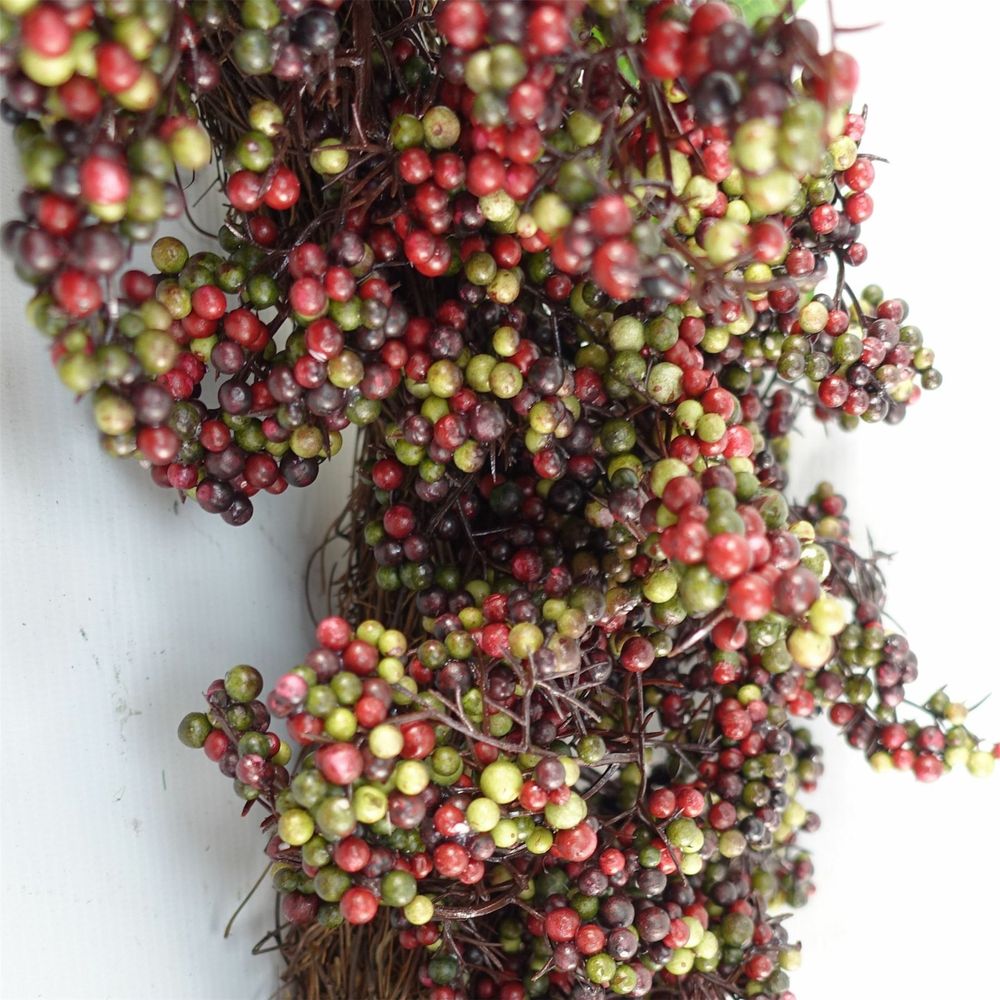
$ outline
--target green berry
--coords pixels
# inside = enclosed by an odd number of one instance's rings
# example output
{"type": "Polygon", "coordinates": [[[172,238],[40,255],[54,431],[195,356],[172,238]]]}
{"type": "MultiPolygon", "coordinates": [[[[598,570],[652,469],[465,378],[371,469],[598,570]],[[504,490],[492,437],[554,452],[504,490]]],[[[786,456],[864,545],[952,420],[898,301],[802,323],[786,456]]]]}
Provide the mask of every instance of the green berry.
{"type": "Polygon", "coordinates": [[[193,712],[187,714],[182,720],[178,727],[178,737],[184,745],[193,748],[202,748],[208,735],[213,729],[205,713],[193,712]]]}
{"type": "Polygon", "coordinates": [[[421,123],[423,140],[431,149],[440,150],[449,148],[458,142],[461,131],[461,126],[458,118],[452,110],[445,106],[436,106],[428,110],[421,123]]]}
{"type": "Polygon", "coordinates": [[[513,762],[501,759],[489,764],[483,771],[480,777],[480,788],[485,796],[497,803],[504,804],[515,801],[520,793],[523,783],[521,772],[513,762]]]}
{"type": "Polygon", "coordinates": [[[261,675],[254,667],[247,665],[233,666],[227,673],[224,682],[226,693],[236,702],[247,703],[257,699],[263,688],[263,679],[261,675]]]}
{"type": "Polygon", "coordinates": [[[381,759],[391,759],[397,757],[402,750],[404,743],[403,736],[398,727],[388,723],[382,723],[374,728],[369,734],[368,745],[372,754],[381,759]]]}
{"type": "Polygon", "coordinates": [[[302,846],[312,838],[315,827],[313,818],[308,812],[302,809],[292,809],[282,814],[279,819],[278,826],[278,834],[284,842],[292,846],[302,846]]]}
{"type": "Polygon", "coordinates": [[[417,884],[412,874],[401,870],[392,870],[382,877],[380,888],[382,901],[389,906],[398,907],[407,907],[417,896],[417,884]]]}

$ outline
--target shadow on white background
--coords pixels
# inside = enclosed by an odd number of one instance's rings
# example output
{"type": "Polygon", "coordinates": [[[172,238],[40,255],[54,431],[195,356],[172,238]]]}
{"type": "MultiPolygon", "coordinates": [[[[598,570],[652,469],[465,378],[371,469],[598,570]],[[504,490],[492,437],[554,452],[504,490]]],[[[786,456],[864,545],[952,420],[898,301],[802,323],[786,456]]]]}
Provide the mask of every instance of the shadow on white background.
{"type": "MultiPolygon", "coordinates": [[[[271,893],[261,891],[224,942],[222,928],[263,868],[262,839],[213,765],[175,740],[176,722],[199,704],[205,685],[235,662],[252,662],[271,680],[308,650],[311,633],[302,595],[305,558],[343,501],[350,460],[348,447],[309,490],[260,499],[250,525],[237,530],[158,489],[134,466],[99,453],[87,403],[75,403],[50,370],[42,338],[22,319],[26,294],[5,260],[2,273],[2,679],[3,800],[2,835],[3,997],[55,1000],[265,999],[276,986],[272,960],[248,955],[272,922],[271,893]]],[[[993,194],[995,63],[1000,14],[984,2],[935,13],[898,0],[836,0],[841,24],[887,22],[879,31],[844,38],[862,64],[861,98],[872,104],[865,149],[893,160],[878,167],[875,216],[864,228],[871,255],[856,284],[872,281],[907,299],[945,374],[944,388],[926,396],[900,427],[863,427],[850,436],[810,428],[793,453],[794,495],[802,499],[819,479],[831,479],[848,496],[859,542],[870,527],[879,548],[898,554],[888,566],[890,606],[921,658],[920,699],[943,683],[971,703],[1000,685],[998,657],[997,337],[993,194]]],[[[800,999],[986,1000],[997,995],[991,969],[997,924],[1000,776],[983,783],[955,774],[928,788],[900,775],[877,776],[820,721],[827,771],[812,804],[823,816],[823,829],[807,841],[816,856],[818,895],[788,926],[806,947],[792,986],[800,999]]],[[[16,212],[16,158],[6,131],[2,143],[2,217],[16,212]]],[[[972,719],[975,727],[1000,738],[1000,692],[972,719]]],[[[811,0],[806,11],[825,22],[825,4],[811,0]]]]}
{"type": "MultiPolygon", "coordinates": [[[[50,368],[43,339],[23,318],[28,293],[3,259],[2,356],[2,688],[3,790],[2,827],[3,987],[5,998],[268,998],[277,984],[274,956],[251,958],[250,948],[274,925],[273,894],[265,884],[239,917],[230,940],[222,939],[223,927],[265,867],[259,809],[243,820],[231,785],[201,753],[185,749],[176,738],[176,724],[185,713],[205,706],[201,691],[236,662],[251,662],[271,680],[298,662],[313,644],[303,582],[307,557],[344,503],[350,475],[350,445],[312,488],[256,497],[251,523],[235,529],[157,486],[133,462],[112,459],[99,450],[88,401],[75,402],[50,368]]],[[[16,213],[17,160],[6,128],[2,140],[2,218],[16,213]]],[[[182,234],[193,252],[210,246],[188,227],[182,234]]],[[[134,262],[148,266],[148,248],[138,247],[134,262]]]]}

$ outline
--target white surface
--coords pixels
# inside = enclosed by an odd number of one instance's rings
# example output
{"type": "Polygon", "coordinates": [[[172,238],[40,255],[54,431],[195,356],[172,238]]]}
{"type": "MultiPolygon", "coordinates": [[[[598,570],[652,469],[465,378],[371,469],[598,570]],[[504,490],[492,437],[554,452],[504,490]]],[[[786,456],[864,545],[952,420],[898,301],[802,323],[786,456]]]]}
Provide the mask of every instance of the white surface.
{"type": "MultiPolygon", "coordinates": [[[[870,528],[878,549],[897,554],[886,568],[890,612],[898,619],[920,659],[921,674],[910,697],[921,701],[942,684],[969,704],[994,691],[971,722],[984,735],[1000,739],[1000,681],[990,633],[997,617],[995,567],[1000,556],[1000,535],[990,527],[1000,480],[993,457],[995,335],[972,302],[996,295],[995,264],[978,206],[960,188],[977,185],[970,147],[983,143],[983,156],[995,157],[998,143],[978,125],[987,103],[997,101],[995,40],[1000,32],[1000,9],[984,2],[932,11],[900,0],[834,0],[838,25],[884,24],[876,30],[842,36],[842,43],[861,63],[860,101],[871,105],[864,150],[885,156],[871,191],[877,208],[862,237],[870,252],[855,288],[872,281],[910,302],[910,320],[921,326],[944,374],[944,385],[923,398],[899,427],[862,427],[852,434],[813,432],[793,454],[794,491],[802,497],[821,479],[831,479],[847,497],[858,543],[870,528]]],[[[997,922],[990,909],[1000,887],[996,849],[1000,807],[1000,772],[985,782],[957,773],[925,787],[902,775],[876,775],[824,724],[817,727],[826,750],[826,772],[814,801],[824,825],[809,841],[816,867],[817,895],[789,924],[804,945],[802,969],[792,975],[792,986],[800,1000],[897,997],[909,1000],[987,1000],[998,995],[993,963],[997,922]]],[[[825,2],[810,0],[805,11],[819,23],[825,21],[825,2]]]]}
{"type": "MultiPolygon", "coordinates": [[[[187,711],[201,709],[206,685],[235,663],[251,662],[272,679],[299,661],[311,646],[311,627],[303,600],[306,558],[342,505],[349,470],[349,446],[335,471],[308,489],[258,497],[250,524],[235,529],[154,485],[142,469],[100,453],[87,402],[76,403],[50,370],[43,340],[22,317],[27,295],[5,258],[2,265],[2,528],[2,695],[2,996],[10,999],[266,998],[277,985],[273,956],[252,958],[249,950],[273,925],[273,895],[266,884],[242,913],[230,940],[222,940],[223,927],[265,867],[259,809],[240,821],[241,804],[214,765],[176,740],[176,724],[187,711]]],[[[2,139],[2,218],[15,213],[18,172],[6,127],[2,139]]],[[[138,250],[136,259],[145,267],[149,250],[138,250]]],[[[204,248],[193,234],[189,247],[204,248]]]]}
{"type": "MultiPolygon", "coordinates": [[[[175,510],[171,493],[157,489],[134,467],[98,454],[88,417],[49,371],[41,338],[21,319],[26,293],[2,262],[2,694],[2,966],[0,992],[7,1000],[267,998],[275,984],[267,959],[247,954],[270,922],[269,892],[245,910],[230,941],[220,938],[229,915],[263,868],[262,840],[214,768],[175,740],[176,721],[197,704],[205,683],[235,662],[252,661],[272,678],[308,649],[308,622],[301,598],[304,558],[335,511],[350,459],[346,454],[309,490],[261,500],[250,526],[236,530],[192,507],[175,510]]],[[[858,277],[907,298],[945,373],[945,387],[922,401],[900,428],[862,427],[856,434],[810,434],[793,456],[798,497],[826,477],[848,495],[859,539],[870,526],[880,549],[899,553],[889,567],[890,609],[906,628],[923,667],[915,689],[922,698],[943,682],[970,702],[999,687],[995,646],[997,535],[995,281],[992,247],[979,237],[991,227],[988,168],[997,150],[984,102],[995,93],[995,46],[1000,16],[994,5],[975,3],[976,17],[915,16],[903,0],[836,0],[841,24],[888,22],[874,33],[844,37],[862,63],[861,97],[872,105],[865,149],[887,156],[873,191],[878,210],[864,230],[871,258],[858,277]]],[[[955,774],[928,788],[897,775],[877,776],[821,722],[827,770],[814,802],[825,824],[808,842],[816,856],[818,894],[789,926],[805,943],[803,968],[792,977],[799,1000],[839,1000],[843,997],[983,1000],[996,995],[993,974],[1000,776],[983,783],[955,774]]],[[[17,182],[6,132],[3,139],[2,217],[11,216],[17,182]]],[[[1000,690],[974,719],[981,730],[1000,738],[1000,690]]],[[[825,4],[811,0],[812,17],[825,18],[825,4]]]]}

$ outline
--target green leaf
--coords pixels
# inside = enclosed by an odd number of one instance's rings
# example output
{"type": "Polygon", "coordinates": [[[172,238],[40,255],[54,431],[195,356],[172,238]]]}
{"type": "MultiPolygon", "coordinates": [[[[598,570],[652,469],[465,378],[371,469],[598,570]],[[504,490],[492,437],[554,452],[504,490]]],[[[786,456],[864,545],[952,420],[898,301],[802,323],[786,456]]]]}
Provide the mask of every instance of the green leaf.
{"type": "Polygon", "coordinates": [[[617,63],[619,71],[627,82],[634,87],[638,87],[639,80],[631,61],[627,55],[623,54],[618,57],[617,63]]]}
{"type": "MultiPolygon", "coordinates": [[[[631,61],[629,57],[623,53],[617,58],[617,64],[619,71],[627,82],[634,87],[638,87],[639,80],[631,61]]],[[[606,45],[607,43],[603,33],[597,26],[593,26],[591,32],[592,36],[602,45],[606,45]]]]}
{"type": "MultiPolygon", "coordinates": [[[[745,21],[752,26],[758,19],[765,16],[774,16],[786,10],[788,6],[787,0],[731,0],[732,4],[740,11],[745,21]]],[[[795,10],[799,10],[806,0],[793,0],[793,6],[795,10]]]]}

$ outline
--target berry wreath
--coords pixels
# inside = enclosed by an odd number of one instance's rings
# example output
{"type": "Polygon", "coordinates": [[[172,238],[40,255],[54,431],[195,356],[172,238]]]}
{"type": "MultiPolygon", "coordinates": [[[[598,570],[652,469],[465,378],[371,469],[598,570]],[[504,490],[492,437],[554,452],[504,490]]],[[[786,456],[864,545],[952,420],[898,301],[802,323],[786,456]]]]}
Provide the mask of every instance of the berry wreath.
{"type": "Polygon", "coordinates": [[[1,0],[0,69],[25,185],[3,237],[61,382],[90,405],[104,450],[146,468],[155,483],[240,527],[263,496],[311,486],[348,437],[356,444],[351,498],[324,541],[346,543],[308,654],[266,694],[262,673],[243,663],[206,687],[204,707],[183,717],[178,736],[218,765],[266,836],[267,871],[279,898],[276,926],[261,944],[281,950],[289,991],[301,998],[749,997],[788,1000],[799,953],[782,916],[813,893],[807,837],[820,823],[807,801],[824,768],[808,719],[822,713],[877,770],[902,770],[927,783],[956,768],[988,775],[998,753],[971,729],[968,709],[940,690],[910,711],[917,658],[886,613],[882,561],[853,547],[844,498],[824,482],[800,504],[789,501],[789,439],[803,410],[823,424],[897,423],[941,377],[906,302],[848,277],[868,256],[861,238],[879,158],[862,149],[867,115],[852,110],[857,62],[785,5],[659,2],[216,2],[1,0]],[[155,238],[146,271],[131,258],[162,223],[191,217],[193,181],[211,175],[228,208],[218,231],[155,238]]]}

